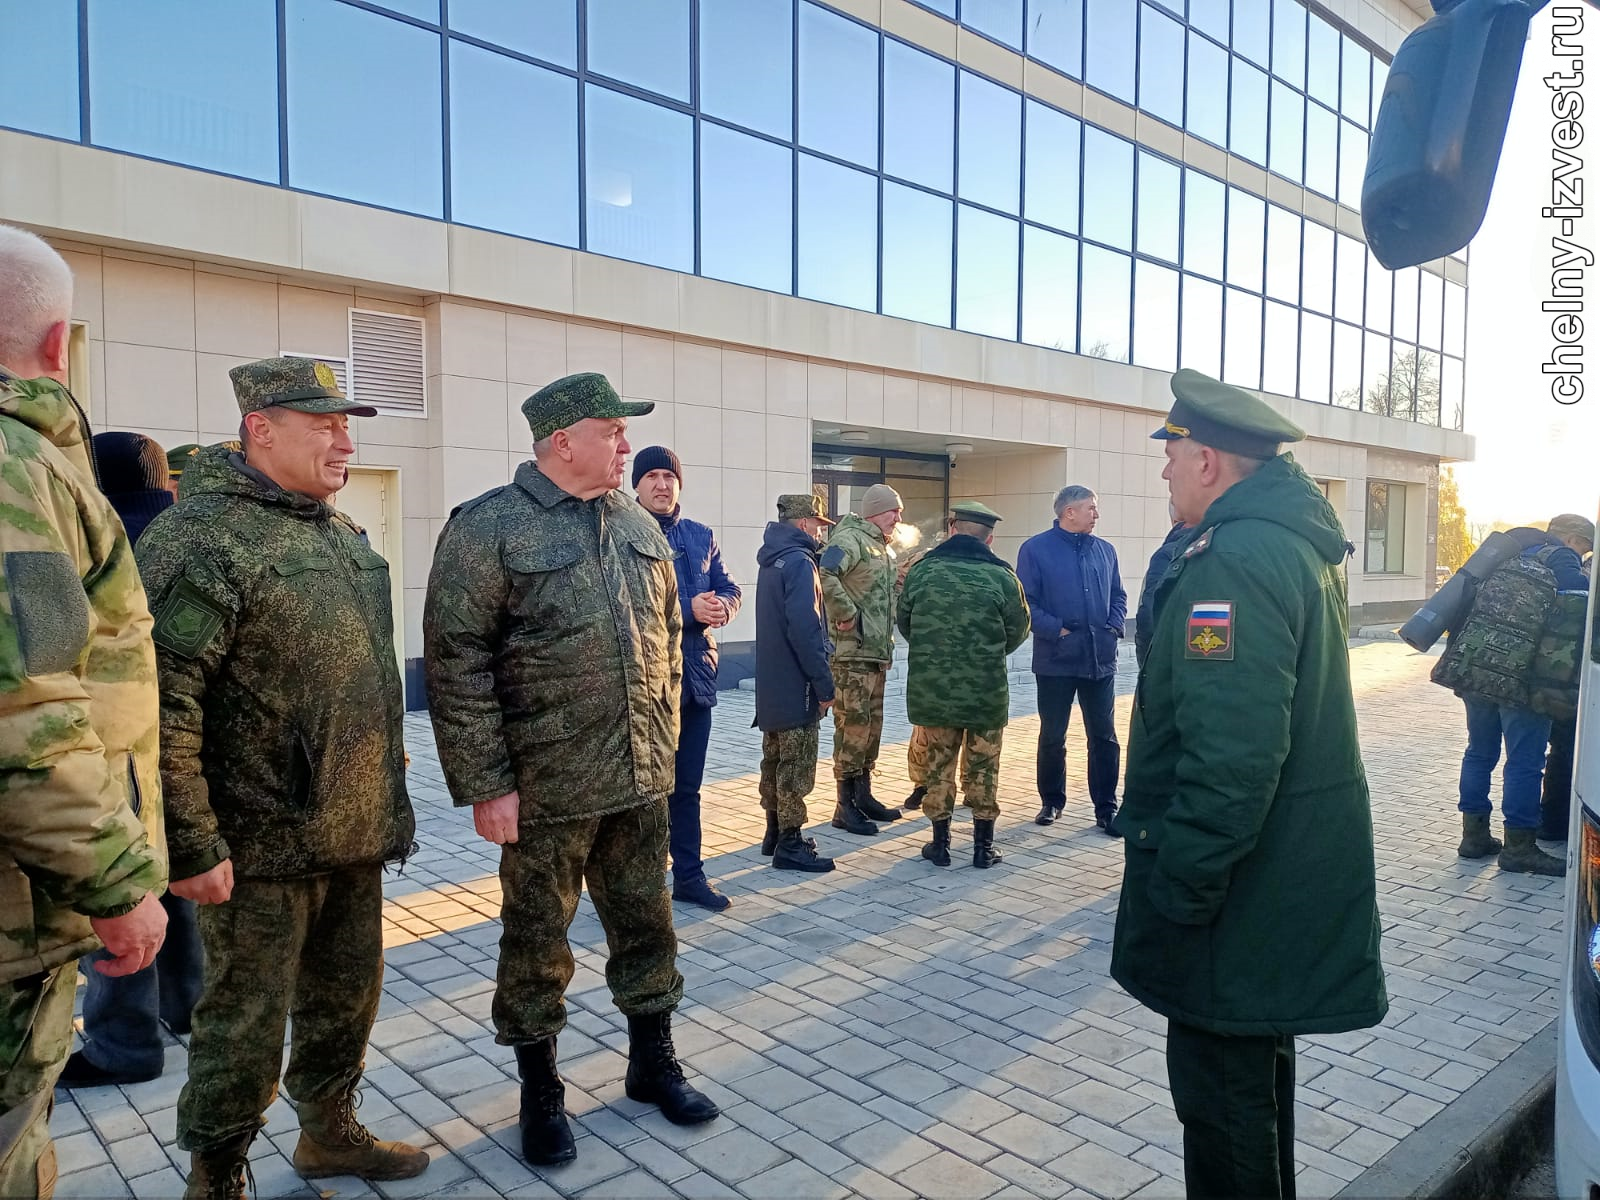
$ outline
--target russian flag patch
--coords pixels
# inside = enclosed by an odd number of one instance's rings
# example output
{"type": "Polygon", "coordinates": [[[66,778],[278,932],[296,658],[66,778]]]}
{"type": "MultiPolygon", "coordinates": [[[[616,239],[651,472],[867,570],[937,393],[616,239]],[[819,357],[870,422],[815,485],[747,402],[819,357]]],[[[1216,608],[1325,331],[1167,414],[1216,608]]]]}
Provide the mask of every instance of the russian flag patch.
{"type": "Polygon", "coordinates": [[[1185,646],[1186,658],[1232,660],[1234,656],[1234,643],[1232,633],[1233,606],[1231,602],[1202,602],[1191,605],[1185,646]]]}

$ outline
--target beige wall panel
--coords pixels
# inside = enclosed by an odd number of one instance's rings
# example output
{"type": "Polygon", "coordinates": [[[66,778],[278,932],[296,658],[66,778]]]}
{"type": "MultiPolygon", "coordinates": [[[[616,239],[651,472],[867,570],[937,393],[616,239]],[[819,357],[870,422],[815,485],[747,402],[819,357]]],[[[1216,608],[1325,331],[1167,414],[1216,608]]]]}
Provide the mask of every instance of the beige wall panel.
{"type": "Polygon", "coordinates": [[[450,286],[448,227],[442,223],[317,197],[301,196],[302,267],[307,271],[342,278],[379,281],[428,293],[448,293],[450,286]]]}
{"type": "Polygon", "coordinates": [[[524,395],[569,373],[567,322],[512,313],[507,316],[507,367],[509,380],[529,385],[524,395]]]}
{"type": "Polygon", "coordinates": [[[573,310],[573,261],[577,254],[568,249],[453,225],[449,228],[450,292],[460,296],[567,314],[573,310]]]}
{"type": "Polygon", "coordinates": [[[234,367],[253,360],[253,357],[204,353],[198,353],[193,356],[197,398],[198,428],[202,430],[228,430],[230,438],[237,436],[236,430],[241,418],[233,388],[228,372],[234,367]]]}
{"type": "MultiPolygon", "coordinates": [[[[722,413],[722,461],[725,467],[761,471],[766,468],[766,414],[724,409],[722,413]]],[[[691,429],[685,431],[685,439],[693,441],[698,435],[691,429]]]]}
{"type": "Polygon", "coordinates": [[[995,392],[993,402],[993,437],[1009,441],[1022,441],[1021,421],[1022,417],[1022,401],[1020,395],[1004,392],[995,392]]]}
{"type": "Polygon", "coordinates": [[[689,336],[733,342],[751,346],[778,345],[772,339],[769,295],[720,281],[684,275],[678,277],[679,332],[689,336]]]}
{"type": "Polygon", "coordinates": [[[850,424],[871,427],[880,427],[883,423],[883,375],[880,371],[850,369],[846,371],[846,401],[845,418],[850,424]]]}
{"type": "Polygon", "coordinates": [[[957,52],[958,28],[956,24],[906,0],[882,0],[882,24],[884,29],[902,39],[931,50],[945,58],[954,58],[957,52]]]}
{"type": "Polygon", "coordinates": [[[723,451],[723,423],[724,413],[722,409],[677,403],[674,407],[676,443],[673,447],[684,466],[719,467],[724,466],[723,451]]]}
{"type": "Polygon", "coordinates": [[[577,315],[651,328],[676,329],[679,325],[679,276],[672,272],[599,255],[581,254],[573,256],[573,311],[577,315]]]}
{"type": "Polygon", "coordinates": [[[808,411],[808,366],[803,360],[767,354],[765,358],[767,412],[776,415],[805,417],[808,411]]]}
{"type": "Polygon", "coordinates": [[[951,433],[954,428],[951,416],[952,387],[948,382],[920,378],[917,382],[918,416],[915,428],[927,433],[951,433]]]}
{"type": "Polygon", "coordinates": [[[194,274],[195,346],[202,352],[237,356],[251,360],[278,355],[284,348],[279,339],[279,287],[274,283],[199,270],[194,274]]]}
{"type": "Polygon", "coordinates": [[[785,472],[808,477],[811,463],[811,435],[810,422],[804,418],[768,415],[765,422],[766,452],[765,462],[768,472],[785,472]]]}
{"type": "MultiPolygon", "coordinates": [[[[568,323],[566,331],[567,363],[566,373],[598,372],[610,379],[620,378],[622,369],[621,332],[620,328],[574,323],[568,323]]],[[[553,376],[549,379],[537,381],[540,386],[562,376],[553,376]]]]}
{"type": "Polygon", "coordinates": [[[106,346],[107,395],[105,412],[107,423],[115,427],[142,430],[147,427],[192,432],[198,428],[198,412],[195,384],[195,363],[192,351],[109,342],[106,346]]]}
{"type": "MultiPolygon", "coordinates": [[[[98,252],[91,253],[63,250],[58,246],[73,275],[72,320],[87,324],[91,338],[103,339],[104,335],[103,275],[103,259],[98,252]]],[[[7,211],[0,206],[0,212],[7,211]]]]}
{"type": "MultiPolygon", "coordinates": [[[[402,520],[403,572],[403,586],[410,591],[426,589],[434,548],[429,520],[424,519],[407,518],[402,520]]],[[[420,656],[420,643],[413,643],[412,657],[420,656]]]]}
{"type": "Polygon", "coordinates": [[[823,363],[812,362],[807,364],[807,385],[808,411],[812,421],[841,422],[846,421],[846,373],[844,368],[823,363]]]}
{"type": "Polygon", "coordinates": [[[1009,86],[1020,88],[1023,82],[1023,57],[1014,51],[1005,48],[962,26],[957,33],[957,60],[961,65],[1009,86]]]}
{"type": "Polygon", "coordinates": [[[511,476],[511,456],[503,451],[447,446],[440,449],[441,479],[441,512],[446,515],[451,508],[492,488],[508,482],[511,476]]]}
{"type": "Polygon", "coordinates": [[[448,447],[509,452],[506,415],[506,385],[499,381],[450,375],[440,377],[439,414],[448,447]]]}
{"type": "Polygon", "coordinates": [[[681,495],[682,512],[687,516],[710,526],[719,536],[724,524],[724,512],[720,472],[710,470],[689,472],[686,467],[687,479],[681,495]]]}
{"type": "MultiPolygon", "coordinates": [[[[278,291],[278,322],[280,349],[297,353],[323,355],[347,359],[350,353],[348,313],[353,304],[353,293],[284,285],[278,291]]],[[[430,363],[428,370],[436,370],[436,364],[430,363]]]]}
{"type": "Polygon", "coordinates": [[[195,276],[193,270],[160,266],[108,256],[103,264],[104,338],[108,341],[192,351],[195,347],[195,276]]]}
{"type": "Polygon", "coordinates": [[[721,354],[721,394],[723,406],[728,409],[737,409],[755,413],[766,412],[767,369],[765,357],[759,354],[724,348],[721,354]]]}
{"type": "MultiPolygon", "coordinates": [[[[741,467],[725,466],[720,473],[723,522],[724,529],[760,527],[764,525],[763,516],[773,503],[773,498],[766,496],[766,472],[761,469],[746,469],[741,467]]],[[[719,529],[719,538],[726,545],[726,534],[719,529]]]]}
{"type": "Polygon", "coordinates": [[[507,319],[504,310],[446,302],[438,305],[436,317],[439,329],[440,355],[428,368],[443,374],[506,382],[507,378],[507,319]]]}
{"type": "Polygon", "coordinates": [[[617,385],[629,398],[670,402],[674,397],[674,345],[672,339],[652,336],[625,330],[622,336],[622,373],[617,385]]]}
{"type": "Polygon", "coordinates": [[[882,377],[883,391],[882,423],[885,428],[911,430],[919,429],[919,417],[918,382],[915,378],[894,374],[887,374],[882,377]]]}
{"type": "Polygon", "coordinates": [[[717,346],[679,340],[674,343],[674,396],[679,402],[708,407],[720,407],[722,403],[722,378],[721,349],[717,346]]]}
{"type": "MultiPolygon", "coordinates": [[[[655,407],[650,413],[630,420],[627,431],[627,436],[635,454],[643,447],[653,445],[663,445],[673,449],[677,441],[677,405],[668,402],[654,401],[655,407]]],[[[631,461],[630,474],[625,480],[625,485],[631,485],[631,461]]],[[[522,426],[525,436],[528,429],[525,421],[522,426]]],[[[626,399],[632,400],[637,398],[627,394],[626,399]]]]}

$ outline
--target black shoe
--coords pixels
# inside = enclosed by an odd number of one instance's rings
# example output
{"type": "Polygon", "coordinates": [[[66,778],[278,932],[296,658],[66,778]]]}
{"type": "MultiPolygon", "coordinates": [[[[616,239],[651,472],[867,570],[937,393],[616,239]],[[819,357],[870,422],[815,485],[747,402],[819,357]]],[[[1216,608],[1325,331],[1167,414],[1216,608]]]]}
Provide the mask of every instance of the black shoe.
{"type": "Polygon", "coordinates": [[[1116,810],[1096,815],[1096,826],[1110,838],[1119,838],[1123,835],[1115,827],[1116,810]]]}
{"type": "Polygon", "coordinates": [[[625,1081],[625,1094],[635,1101],[657,1105],[670,1122],[680,1125],[694,1125],[709,1121],[720,1115],[720,1109],[711,1099],[688,1084],[675,1054],[671,1039],[670,1012],[629,1016],[629,1063],[625,1081]]]}
{"type": "Polygon", "coordinates": [[[723,911],[731,907],[731,900],[717,890],[702,876],[696,880],[674,885],[672,892],[672,900],[693,904],[715,912],[723,911]]]}
{"type": "Polygon", "coordinates": [[[777,817],[775,811],[769,810],[765,812],[766,825],[765,832],[760,849],[763,856],[772,856],[780,833],[777,817]]]}
{"type": "Polygon", "coordinates": [[[909,810],[919,810],[922,806],[927,790],[924,785],[917,785],[903,803],[903,807],[909,810]]]}
{"type": "Polygon", "coordinates": [[[517,1045],[514,1049],[522,1081],[519,1121],[523,1157],[531,1164],[542,1166],[557,1165],[573,1161],[576,1156],[575,1142],[564,1109],[564,1087],[556,1068],[556,1038],[552,1036],[535,1043],[517,1045]]]}
{"type": "Polygon", "coordinates": [[[1034,819],[1035,824],[1041,826],[1048,826],[1053,824],[1059,814],[1059,810],[1046,802],[1034,819]]]}
{"type": "Polygon", "coordinates": [[[991,819],[975,819],[973,823],[973,833],[974,841],[973,864],[975,868],[986,869],[1002,861],[1002,855],[995,849],[993,844],[995,821],[991,819]]]}
{"type": "Polygon", "coordinates": [[[82,1050],[76,1050],[70,1055],[56,1085],[65,1088],[86,1088],[132,1084],[151,1081],[161,1076],[163,1069],[159,1067],[153,1071],[137,1072],[115,1071],[100,1067],[89,1059],[82,1050]]]}
{"type": "Polygon", "coordinates": [[[784,830],[780,835],[772,861],[774,869],[792,870],[814,873],[821,873],[834,870],[835,860],[817,855],[815,840],[801,837],[800,829],[784,830]]]}
{"type": "Polygon", "coordinates": [[[871,772],[855,777],[854,797],[857,809],[868,819],[880,822],[892,822],[901,818],[901,813],[895,809],[890,809],[877,800],[871,791],[871,772]]]}
{"type": "Polygon", "coordinates": [[[869,836],[879,833],[878,826],[864,816],[854,803],[855,779],[837,780],[837,804],[831,823],[833,827],[856,835],[869,836]]]}
{"type": "Polygon", "coordinates": [[[950,817],[932,820],[932,841],[921,848],[921,857],[939,866],[951,866],[950,845],[950,817]]]}

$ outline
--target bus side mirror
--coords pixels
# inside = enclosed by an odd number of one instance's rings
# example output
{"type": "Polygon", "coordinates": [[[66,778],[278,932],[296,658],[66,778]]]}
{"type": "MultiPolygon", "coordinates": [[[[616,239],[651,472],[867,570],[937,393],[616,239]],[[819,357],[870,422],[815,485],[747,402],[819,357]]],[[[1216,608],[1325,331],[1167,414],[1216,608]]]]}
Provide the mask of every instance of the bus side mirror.
{"type": "Polygon", "coordinates": [[[1380,263],[1392,270],[1436,259],[1464,248],[1483,222],[1506,131],[1532,11],[1526,0],[1435,0],[1436,14],[1406,38],[1393,59],[1374,129],[1362,192],[1362,218],[1367,241],[1380,263]]]}

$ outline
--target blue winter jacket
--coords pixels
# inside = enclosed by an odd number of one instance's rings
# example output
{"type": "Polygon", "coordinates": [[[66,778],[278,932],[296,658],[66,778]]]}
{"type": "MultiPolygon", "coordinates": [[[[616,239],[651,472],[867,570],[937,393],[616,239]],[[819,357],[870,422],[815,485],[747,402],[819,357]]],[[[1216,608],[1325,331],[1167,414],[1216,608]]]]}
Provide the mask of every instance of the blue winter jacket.
{"type": "Polygon", "coordinates": [[[695,596],[710,590],[728,605],[730,621],[738,611],[742,596],[740,587],[726,572],[713,530],[701,523],[681,516],[677,507],[670,515],[653,514],[676,555],[675,564],[683,623],[682,647],[684,663],[681,703],[712,707],[717,703],[718,648],[710,628],[693,617],[692,601],[695,596]]]}
{"type": "Polygon", "coordinates": [[[803,727],[820,720],[820,704],[835,698],[829,658],[834,649],[825,632],[818,560],[821,546],[799,527],[775,521],[767,525],[757,560],[759,565],[756,599],[756,724],[764,732],[779,732],[803,727]]]}
{"type": "Polygon", "coordinates": [[[1522,547],[1522,557],[1530,557],[1549,547],[1556,547],[1545,560],[1545,564],[1554,574],[1557,591],[1571,591],[1588,592],[1589,580],[1582,570],[1582,560],[1576,551],[1567,546],[1557,537],[1532,527],[1518,527],[1507,531],[1522,547]]]}
{"type": "Polygon", "coordinates": [[[1031,612],[1034,643],[1032,669],[1035,674],[1100,680],[1115,673],[1119,641],[1124,635],[1127,601],[1115,551],[1109,542],[1090,534],[1069,533],[1054,526],[1028,539],[1019,550],[1017,570],[1031,612]]]}

